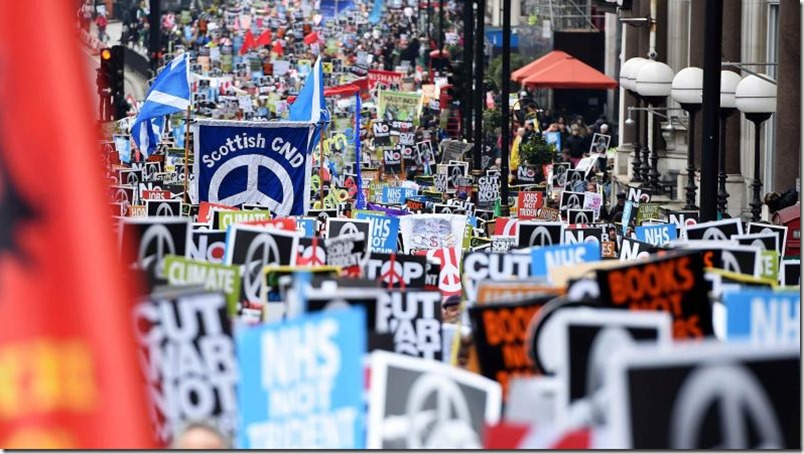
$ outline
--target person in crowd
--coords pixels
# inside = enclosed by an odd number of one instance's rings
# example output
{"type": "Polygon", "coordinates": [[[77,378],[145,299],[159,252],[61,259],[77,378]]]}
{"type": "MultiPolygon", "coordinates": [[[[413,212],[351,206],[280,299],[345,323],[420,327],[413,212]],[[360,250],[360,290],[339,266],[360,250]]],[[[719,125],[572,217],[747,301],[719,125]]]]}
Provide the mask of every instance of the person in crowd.
{"type": "Polygon", "coordinates": [[[104,14],[99,14],[96,19],[96,23],[98,35],[98,40],[102,43],[106,41],[106,29],[108,24],[108,20],[104,14]]]}
{"type": "Polygon", "coordinates": [[[442,323],[455,323],[459,321],[460,315],[460,311],[461,297],[458,295],[453,295],[448,297],[443,301],[442,306],[442,323]]]}
{"type": "Polygon", "coordinates": [[[171,449],[190,450],[225,450],[233,448],[231,440],[219,431],[214,423],[203,421],[191,422],[187,424],[177,432],[172,441],[170,447],[171,449]]]}
{"type": "Polygon", "coordinates": [[[768,207],[770,215],[771,214],[795,204],[799,199],[799,193],[795,188],[791,188],[781,194],[775,191],[767,193],[764,198],[764,202],[768,207]]]}
{"type": "Polygon", "coordinates": [[[625,192],[620,192],[616,194],[617,201],[608,214],[608,219],[612,222],[620,222],[624,209],[625,202],[626,196],[625,192]],[[615,217],[619,214],[619,220],[615,217]]]}
{"type": "Polygon", "coordinates": [[[575,168],[588,150],[587,143],[583,136],[581,134],[581,129],[575,123],[571,129],[571,135],[566,139],[565,145],[569,150],[570,161],[575,168]]]}

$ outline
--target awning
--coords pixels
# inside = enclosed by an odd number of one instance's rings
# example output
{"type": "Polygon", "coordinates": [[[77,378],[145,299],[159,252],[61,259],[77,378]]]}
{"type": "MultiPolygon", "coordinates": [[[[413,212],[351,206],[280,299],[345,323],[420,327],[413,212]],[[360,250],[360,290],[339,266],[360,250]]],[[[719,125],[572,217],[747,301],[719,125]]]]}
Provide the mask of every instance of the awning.
{"type": "Polygon", "coordinates": [[[516,70],[511,73],[511,80],[519,83],[522,79],[551,65],[562,58],[570,57],[570,55],[562,51],[553,51],[516,70]]]}
{"type": "Polygon", "coordinates": [[[533,72],[521,80],[522,84],[529,87],[559,89],[612,89],[617,87],[617,82],[604,74],[568,54],[564,53],[565,57],[558,59],[548,66],[533,72]]]}

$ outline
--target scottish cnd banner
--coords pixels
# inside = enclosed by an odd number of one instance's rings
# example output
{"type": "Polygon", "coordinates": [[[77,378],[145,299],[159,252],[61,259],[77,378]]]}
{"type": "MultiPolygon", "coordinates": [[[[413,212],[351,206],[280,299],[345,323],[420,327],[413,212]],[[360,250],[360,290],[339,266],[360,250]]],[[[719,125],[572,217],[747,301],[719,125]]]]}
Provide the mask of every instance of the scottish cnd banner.
{"type": "Polygon", "coordinates": [[[310,170],[310,144],[314,125],[300,122],[276,122],[266,123],[219,121],[200,121],[195,127],[195,169],[199,201],[216,202],[234,206],[249,203],[264,205],[278,216],[303,215],[309,204],[309,191],[305,190],[309,186],[310,170]]]}

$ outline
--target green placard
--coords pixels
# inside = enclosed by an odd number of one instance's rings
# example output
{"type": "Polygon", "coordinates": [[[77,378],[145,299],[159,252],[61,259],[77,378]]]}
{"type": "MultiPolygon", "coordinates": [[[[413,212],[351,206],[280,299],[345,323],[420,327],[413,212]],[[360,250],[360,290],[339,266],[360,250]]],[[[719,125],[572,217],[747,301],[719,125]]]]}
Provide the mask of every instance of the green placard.
{"type": "Polygon", "coordinates": [[[241,277],[239,265],[230,266],[199,260],[194,260],[174,255],[166,255],[165,260],[165,272],[169,285],[203,284],[206,291],[221,291],[226,297],[228,313],[232,316],[236,315],[240,295],[241,277]]]}
{"type": "Polygon", "coordinates": [[[220,229],[225,230],[229,225],[242,222],[248,222],[262,220],[269,220],[272,218],[270,210],[223,210],[217,212],[219,227],[220,229]]]}
{"type": "Polygon", "coordinates": [[[641,225],[643,221],[650,219],[661,219],[661,205],[658,203],[643,203],[638,206],[636,217],[636,225],[641,225]]]}
{"type": "Polygon", "coordinates": [[[760,277],[778,282],[779,262],[779,252],[775,250],[764,250],[759,252],[761,252],[760,263],[760,277]]]}

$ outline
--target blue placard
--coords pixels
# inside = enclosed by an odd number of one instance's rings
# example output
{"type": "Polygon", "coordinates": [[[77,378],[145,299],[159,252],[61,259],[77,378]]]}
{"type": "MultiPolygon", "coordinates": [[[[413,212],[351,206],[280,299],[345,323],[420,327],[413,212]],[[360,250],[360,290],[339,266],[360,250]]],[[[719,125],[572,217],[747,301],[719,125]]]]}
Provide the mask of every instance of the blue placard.
{"type": "Polygon", "coordinates": [[[601,260],[600,247],[598,243],[580,243],[578,244],[558,245],[539,247],[535,247],[531,249],[531,275],[539,277],[547,277],[549,269],[559,266],[569,265],[586,262],[601,260]]]}
{"type": "Polygon", "coordinates": [[[238,448],[255,449],[360,449],[365,447],[365,415],[363,357],[366,350],[365,312],[361,306],[321,312],[284,321],[240,330],[236,333],[237,351],[240,367],[240,381],[237,392],[241,423],[237,435],[238,448]]]}
{"type": "Polygon", "coordinates": [[[673,224],[655,224],[657,225],[637,226],[635,229],[635,234],[637,240],[651,244],[655,246],[660,246],[678,238],[677,237],[676,226],[673,224]]]}
{"type": "Polygon", "coordinates": [[[633,207],[633,201],[627,200],[624,205],[621,223],[622,223],[622,233],[624,237],[627,234],[628,226],[629,225],[633,207]]]}
{"type": "Polygon", "coordinates": [[[372,225],[371,232],[371,242],[370,247],[372,252],[389,253],[393,253],[397,252],[397,242],[400,222],[397,217],[378,215],[362,212],[358,212],[355,219],[366,220],[370,220],[372,225]]]}
{"type": "Polygon", "coordinates": [[[315,236],[316,230],[316,219],[308,219],[296,217],[296,223],[297,231],[302,232],[304,237],[311,237],[315,236]]]}
{"type": "Polygon", "coordinates": [[[263,123],[231,122],[226,124],[199,124],[195,138],[196,170],[199,201],[209,201],[236,206],[245,203],[256,203],[264,206],[279,216],[298,215],[304,214],[309,203],[309,180],[308,161],[313,125],[291,122],[263,123]]]}
{"type": "Polygon", "coordinates": [[[387,186],[383,187],[382,198],[382,203],[393,204],[404,204],[408,197],[412,197],[417,195],[417,191],[415,189],[403,187],[391,187],[387,186]]]}
{"type": "Polygon", "coordinates": [[[743,290],[725,293],[723,298],[727,313],[727,339],[732,340],[749,339],[754,342],[766,344],[799,343],[800,335],[800,294],[796,291],[776,292],[772,290],[743,290]]]}

